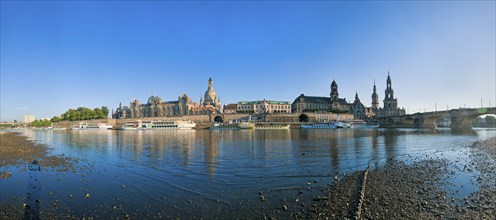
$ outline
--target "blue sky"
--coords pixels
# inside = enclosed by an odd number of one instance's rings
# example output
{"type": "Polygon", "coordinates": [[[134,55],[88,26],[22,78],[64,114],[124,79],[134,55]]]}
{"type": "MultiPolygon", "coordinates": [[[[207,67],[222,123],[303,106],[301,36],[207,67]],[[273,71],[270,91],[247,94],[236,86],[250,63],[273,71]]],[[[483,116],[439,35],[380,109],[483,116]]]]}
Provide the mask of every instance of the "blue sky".
{"type": "Polygon", "coordinates": [[[233,103],[244,100],[272,99],[292,102],[298,95],[329,96],[329,86],[334,78],[338,83],[340,96],[352,101],[356,91],[365,106],[370,106],[372,87],[375,78],[382,106],[387,74],[390,70],[399,106],[407,108],[409,112],[439,109],[480,106],[481,98],[485,106],[496,106],[496,21],[494,1],[381,2],[302,2],[260,2],[256,1],[230,2],[216,2],[108,1],[104,2],[86,1],[63,2],[59,1],[1,1],[0,39],[1,121],[22,120],[23,114],[34,114],[37,118],[57,116],[70,108],[107,106],[111,109],[135,99],[145,102],[152,93],[167,101],[174,100],[184,92],[197,103],[207,88],[207,80],[211,76],[223,104],[233,103]]]}

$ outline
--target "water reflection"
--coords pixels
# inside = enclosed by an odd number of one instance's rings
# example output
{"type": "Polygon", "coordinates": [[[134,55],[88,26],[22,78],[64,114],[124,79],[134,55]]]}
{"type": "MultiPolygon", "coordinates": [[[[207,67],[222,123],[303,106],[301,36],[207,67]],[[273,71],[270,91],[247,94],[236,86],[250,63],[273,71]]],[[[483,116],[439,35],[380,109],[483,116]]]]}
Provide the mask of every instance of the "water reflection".
{"type": "Polygon", "coordinates": [[[41,170],[40,166],[35,159],[28,167],[29,178],[26,193],[27,191],[26,200],[26,204],[24,208],[24,220],[35,220],[40,219],[39,214],[40,210],[40,206],[41,182],[39,178],[39,174],[41,170]]]}
{"type": "Polygon", "coordinates": [[[385,150],[386,158],[386,163],[387,163],[392,160],[393,160],[396,154],[396,144],[399,134],[393,130],[388,130],[383,133],[385,150]]]}
{"type": "MultiPolygon", "coordinates": [[[[496,131],[451,132],[450,130],[428,130],[346,129],[325,129],[321,130],[295,129],[293,130],[229,130],[221,131],[199,130],[123,131],[66,131],[62,132],[26,131],[26,135],[50,145],[58,152],[87,159],[89,163],[95,164],[93,172],[88,172],[84,182],[75,177],[62,177],[63,181],[52,181],[50,187],[58,189],[65,195],[81,193],[80,187],[91,192],[91,200],[81,198],[89,208],[97,204],[114,204],[117,199],[126,207],[153,212],[165,210],[175,213],[179,212],[174,206],[181,207],[183,212],[198,210],[202,213],[209,213],[211,207],[218,207],[222,205],[223,209],[243,210],[248,206],[257,207],[258,192],[262,191],[269,199],[261,205],[267,208],[271,207],[280,208],[280,201],[291,197],[295,190],[311,188],[320,189],[330,182],[336,174],[344,175],[359,170],[364,170],[369,163],[377,167],[394,160],[404,160],[404,155],[415,156],[436,152],[456,154],[460,146],[469,144],[481,137],[496,136],[496,131]],[[280,198],[265,192],[281,192],[280,198]]],[[[26,190],[9,188],[11,194],[26,196],[26,190]]],[[[72,208],[84,213],[77,199],[72,208]]],[[[313,199],[309,191],[309,202],[313,199]]],[[[5,181],[0,184],[11,184],[5,181]]]]}
{"type": "Polygon", "coordinates": [[[379,143],[378,136],[378,129],[375,129],[371,130],[371,145],[372,149],[371,160],[371,165],[374,169],[379,166],[379,159],[380,159],[378,143],[379,143]]]}

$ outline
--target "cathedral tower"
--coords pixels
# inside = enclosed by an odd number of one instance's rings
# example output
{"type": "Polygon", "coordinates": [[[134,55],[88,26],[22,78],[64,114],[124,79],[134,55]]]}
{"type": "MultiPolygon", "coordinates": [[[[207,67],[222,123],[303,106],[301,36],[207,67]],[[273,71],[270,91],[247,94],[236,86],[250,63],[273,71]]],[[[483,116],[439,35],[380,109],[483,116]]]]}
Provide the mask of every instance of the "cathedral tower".
{"type": "Polygon", "coordinates": [[[372,105],[371,106],[374,112],[379,109],[379,97],[377,93],[376,94],[376,90],[375,79],[374,81],[373,92],[371,97],[372,99],[372,103],[371,103],[372,105]]]}
{"type": "Polygon", "coordinates": [[[394,98],[394,92],[392,88],[390,75],[388,70],[387,85],[385,92],[384,105],[384,107],[383,108],[387,110],[395,110],[398,108],[397,105],[397,99],[394,98]]]}
{"type": "Polygon", "coordinates": [[[338,92],[338,88],[337,84],[334,79],[331,84],[331,90],[330,94],[331,102],[337,102],[338,100],[339,95],[338,92]]]}

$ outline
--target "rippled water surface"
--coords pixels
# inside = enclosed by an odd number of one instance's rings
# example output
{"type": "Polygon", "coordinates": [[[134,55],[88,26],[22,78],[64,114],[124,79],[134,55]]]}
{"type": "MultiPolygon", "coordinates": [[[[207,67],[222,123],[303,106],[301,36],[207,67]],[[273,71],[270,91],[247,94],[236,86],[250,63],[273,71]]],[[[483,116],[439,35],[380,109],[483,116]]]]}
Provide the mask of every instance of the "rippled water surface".
{"type": "MultiPolygon", "coordinates": [[[[324,187],[331,183],[336,175],[340,178],[352,172],[365,169],[369,163],[374,167],[381,166],[391,160],[400,160],[408,163],[430,158],[464,161],[469,160],[463,147],[476,141],[496,135],[495,130],[479,130],[455,133],[448,130],[434,130],[331,129],[319,130],[292,129],[288,130],[231,130],[221,131],[199,130],[129,131],[46,131],[24,130],[25,136],[52,147],[54,154],[62,154],[81,159],[77,168],[69,172],[56,172],[45,170],[39,173],[41,210],[49,210],[81,216],[120,217],[126,214],[144,217],[245,217],[259,218],[266,212],[280,209],[284,200],[293,200],[297,197],[304,204],[311,204],[312,198],[321,194],[324,187]],[[260,200],[261,193],[266,201],[260,200]],[[49,201],[57,201],[56,206],[49,201]],[[84,198],[87,193],[91,198],[84,198]]],[[[17,167],[3,167],[14,172],[12,177],[0,181],[0,201],[13,197],[25,198],[30,186],[29,172],[17,167]]],[[[467,194],[477,189],[477,184],[467,183],[465,173],[459,173],[452,183],[465,185],[463,193],[467,194]]]]}

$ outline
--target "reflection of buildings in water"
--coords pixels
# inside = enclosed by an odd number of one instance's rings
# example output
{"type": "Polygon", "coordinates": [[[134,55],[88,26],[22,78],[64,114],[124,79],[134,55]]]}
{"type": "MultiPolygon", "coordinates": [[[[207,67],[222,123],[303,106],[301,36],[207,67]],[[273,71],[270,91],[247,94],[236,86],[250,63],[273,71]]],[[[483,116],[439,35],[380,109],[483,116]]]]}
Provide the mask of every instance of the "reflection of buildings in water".
{"type": "Polygon", "coordinates": [[[309,141],[316,140],[323,140],[331,138],[336,130],[334,129],[299,129],[299,132],[292,132],[292,136],[290,137],[294,140],[303,141],[311,140],[309,141]]]}
{"type": "Polygon", "coordinates": [[[370,131],[371,143],[372,147],[371,158],[371,164],[375,165],[375,167],[378,167],[379,163],[379,157],[378,140],[378,130],[376,129],[371,129],[370,131]]]}
{"type": "Polygon", "coordinates": [[[221,139],[212,131],[210,131],[207,139],[205,143],[206,143],[205,150],[205,158],[207,163],[207,167],[209,175],[212,176],[215,174],[215,170],[217,161],[216,160],[218,155],[218,151],[219,143],[221,139]]]}
{"type": "MultiPolygon", "coordinates": [[[[250,152],[254,158],[263,157],[265,158],[269,155],[273,156],[277,154],[283,154],[292,151],[291,142],[291,134],[290,129],[277,129],[271,130],[259,129],[261,130],[254,129],[238,130],[245,137],[244,139],[247,143],[250,149],[250,152]]],[[[234,140],[238,141],[237,140],[236,136],[234,140]]]]}
{"type": "Polygon", "coordinates": [[[366,135],[367,135],[365,130],[361,129],[349,129],[352,131],[353,141],[354,157],[355,159],[353,160],[355,164],[356,167],[360,167],[361,163],[360,165],[361,159],[365,158],[369,155],[365,155],[370,152],[367,150],[363,140],[366,135]]]}
{"type": "Polygon", "coordinates": [[[399,136],[399,133],[397,131],[393,130],[387,130],[383,133],[385,150],[386,158],[386,162],[392,161],[396,155],[396,149],[395,149],[398,136],[399,136]]]}
{"type": "Polygon", "coordinates": [[[199,143],[204,145],[204,149],[203,156],[202,158],[205,163],[208,174],[211,176],[215,175],[215,171],[217,163],[218,153],[219,155],[220,142],[222,142],[223,136],[222,138],[223,132],[221,131],[222,132],[211,130],[204,130],[200,131],[196,131],[198,132],[198,139],[202,141],[199,143]]]}
{"type": "Polygon", "coordinates": [[[46,143],[52,143],[53,139],[53,134],[51,130],[42,130],[38,132],[34,132],[34,135],[33,140],[37,141],[40,140],[44,141],[46,143]]]}
{"type": "MultiPolygon", "coordinates": [[[[185,166],[189,164],[193,158],[194,155],[193,155],[196,150],[198,146],[196,143],[197,134],[195,130],[176,130],[172,132],[176,133],[175,134],[172,139],[172,140],[176,142],[170,142],[171,139],[168,139],[168,142],[166,142],[167,146],[170,147],[173,146],[178,148],[181,152],[182,159],[185,166]],[[173,145],[178,145],[176,146],[173,145]]],[[[170,150],[169,148],[167,149],[170,150]]]]}
{"type": "Polygon", "coordinates": [[[113,132],[109,130],[69,130],[66,132],[68,141],[67,144],[71,147],[83,148],[87,148],[91,147],[99,149],[103,151],[107,150],[108,143],[108,139],[107,134],[113,132]]]}
{"type": "Polygon", "coordinates": [[[108,131],[107,134],[107,142],[106,140],[107,146],[107,151],[109,146],[113,146],[114,144],[114,133],[111,129],[111,131],[108,131]]]}
{"type": "Polygon", "coordinates": [[[27,138],[27,140],[31,140],[35,142],[38,141],[43,140],[41,141],[51,142],[52,138],[52,133],[46,130],[30,129],[23,129],[23,134],[21,134],[27,138]]]}
{"type": "MultiPolygon", "coordinates": [[[[141,131],[137,131],[132,135],[128,135],[131,140],[132,146],[131,147],[135,155],[140,155],[142,152],[144,143],[143,142],[143,133],[145,133],[141,131]]],[[[123,135],[127,135],[129,133],[126,133],[123,135]]],[[[125,131],[120,131],[123,132],[127,132],[125,131]]],[[[138,157],[137,157],[135,158],[140,158],[138,157]]],[[[128,143],[127,141],[126,143],[128,143]]]]}
{"type": "Polygon", "coordinates": [[[138,147],[141,146],[140,142],[135,141],[137,140],[138,132],[131,131],[127,131],[121,130],[123,131],[113,131],[112,134],[114,135],[115,139],[115,144],[110,146],[114,146],[113,147],[112,151],[116,151],[121,152],[128,150],[131,152],[138,153],[142,150],[138,147]]]}
{"type": "Polygon", "coordinates": [[[334,137],[329,138],[329,146],[331,170],[331,174],[334,173],[338,173],[340,164],[339,157],[340,150],[339,147],[339,137],[336,136],[334,137]]]}
{"type": "Polygon", "coordinates": [[[149,151],[147,156],[152,158],[161,159],[165,156],[180,155],[182,160],[183,160],[183,164],[188,164],[192,157],[194,145],[196,134],[194,130],[153,130],[149,131],[142,131],[145,138],[143,141],[143,145],[148,146],[145,150],[149,151]],[[174,151],[177,151],[177,154],[174,154],[174,151]]]}
{"type": "Polygon", "coordinates": [[[291,146],[291,133],[290,129],[283,129],[279,130],[253,130],[254,135],[255,143],[262,145],[263,146],[253,146],[257,149],[264,149],[264,155],[266,156],[275,152],[278,154],[291,153],[293,149],[291,146]]]}

